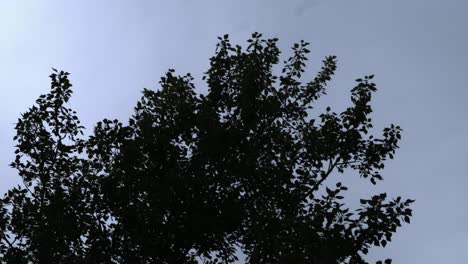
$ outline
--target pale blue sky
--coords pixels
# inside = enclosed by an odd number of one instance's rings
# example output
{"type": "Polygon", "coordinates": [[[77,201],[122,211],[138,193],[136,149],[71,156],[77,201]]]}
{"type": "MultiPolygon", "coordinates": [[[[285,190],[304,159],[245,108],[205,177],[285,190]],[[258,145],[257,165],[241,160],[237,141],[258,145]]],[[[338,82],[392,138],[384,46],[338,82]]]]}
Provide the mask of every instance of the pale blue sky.
{"type": "MultiPolygon", "coordinates": [[[[91,128],[95,122],[105,117],[126,120],[143,88],[156,88],[159,78],[167,68],[175,68],[178,73],[192,72],[200,85],[201,74],[207,69],[209,57],[213,54],[217,36],[229,33],[233,41],[242,44],[252,32],[257,31],[268,37],[278,37],[283,52],[296,41],[303,39],[311,43],[310,71],[319,70],[321,59],[327,55],[338,55],[339,69],[323,103],[342,110],[349,102],[349,92],[356,78],[374,73],[379,90],[374,99],[374,120],[378,128],[393,122],[404,128],[403,140],[395,160],[388,163],[384,174],[385,180],[376,188],[352,175],[342,175],[352,186],[348,194],[356,200],[384,190],[391,196],[402,196],[416,199],[412,224],[401,228],[387,248],[372,250],[369,259],[392,257],[395,263],[463,263],[468,257],[468,209],[466,205],[468,181],[465,166],[468,162],[468,134],[466,77],[468,73],[467,1],[403,0],[280,0],[144,1],[90,1],[40,1],[0,0],[0,166],[0,192],[4,191],[18,181],[14,171],[7,166],[13,159],[13,124],[39,95],[48,91],[50,67],[69,71],[75,88],[72,104],[86,127],[91,128]]],[[[198,91],[206,91],[206,87],[200,86],[198,91]]]]}

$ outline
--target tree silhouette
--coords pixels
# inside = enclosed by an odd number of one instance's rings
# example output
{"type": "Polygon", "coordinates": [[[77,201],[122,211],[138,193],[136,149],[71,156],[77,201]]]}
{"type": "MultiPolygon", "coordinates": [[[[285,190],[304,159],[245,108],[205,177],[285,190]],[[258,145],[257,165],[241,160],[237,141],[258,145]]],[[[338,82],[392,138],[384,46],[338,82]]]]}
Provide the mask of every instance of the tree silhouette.
{"type": "Polygon", "coordinates": [[[372,75],[357,80],[356,86],[351,89],[351,106],[338,115],[329,108],[319,115],[313,105],[324,94],[326,86],[336,69],[336,56],[325,57],[321,70],[311,82],[301,83],[309,43],[302,41],[292,46],[293,55],[283,64],[280,76],[273,73],[274,67],[280,63],[276,39],[264,39],[261,34],[253,33],[246,49],[231,44],[227,35],[221,37],[204,78],[209,88],[206,95],[196,93],[191,75],[179,76],[171,69],[161,78],[159,91],[144,89],[143,95],[127,125],[115,120],[104,120],[97,123],[91,136],[85,140],[76,112],[66,106],[72,93],[68,73],[56,70],[51,74],[51,93],[40,96],[35,105],[23,114],[16,125],[16,160],[10,165],[16,169],[24,184],[11,189],[1,201],[0,224],[0,257],[3,263],[229,263],[235,262],[238,248],[246,255],[248,263],[366,263],[363,258],[372,246],[385,246],[402,222],[410,222],[412,200],[387,199],[385,192],[361,201],[361,207],[352,211],[343,202],[343,194],[347,189],[342,182],[330,184],[328,178],[353,171],[374,184],[383,179],[380,173],[386,159],[393,158],[400,136],[400,127],[391,125],[378,137],[371,136],[371,96],[376,90],[372,75]]]}

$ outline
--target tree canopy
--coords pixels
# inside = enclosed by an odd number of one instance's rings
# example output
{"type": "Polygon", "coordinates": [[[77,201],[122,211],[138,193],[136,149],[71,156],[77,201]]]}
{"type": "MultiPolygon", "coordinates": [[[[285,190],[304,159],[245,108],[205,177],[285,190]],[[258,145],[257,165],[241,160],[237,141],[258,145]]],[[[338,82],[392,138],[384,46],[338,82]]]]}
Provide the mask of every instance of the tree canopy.
{"type": "Polygon", "coordinates": [[[377,184],[386,160],[392,158],[398,146],[401,130],[399,126],[389,125],[378,135],[372,135],[371,98],[376,89],[372,75],[358,79],[351,91],[351,105],[341,113],[334,113],[329,106],[319,114],[315,104],[326,92],[326,87],[336,69],[336,56],[326,57],[320,70],[312,80],[303,82],[309,43],[303,41],[293,45],[291,57],[282,63],[276,39],[267,39],[255,32],[245,48],[231,43],[227,35],[221,37],[204,77],[209,91],[205,95],[196,92],[193,78],[190,74],[179,76],[171,68],[160,81],[160,90],[145,89],[128,122],[106,119],[97,123],[91,136],[85,137],[76,112],[67,106],[73,90],[67,72],[52,70],[50,92],[39,97],[34,105],[19,117],[16,127],[16,159],[11,163],[24,183],[9,190],[0,201],[0,258],[2,263],[233,263],[241,250],[249,263],[366,263],[364,257],[372,246],[385,247],[401,224],[410,221],[412,200],[391,199],[384,193],[360,200],[360,208],[349,208],[343,201],[347,188],[341,181],[330,183],[329,178],[349,174],[377,184]]]}

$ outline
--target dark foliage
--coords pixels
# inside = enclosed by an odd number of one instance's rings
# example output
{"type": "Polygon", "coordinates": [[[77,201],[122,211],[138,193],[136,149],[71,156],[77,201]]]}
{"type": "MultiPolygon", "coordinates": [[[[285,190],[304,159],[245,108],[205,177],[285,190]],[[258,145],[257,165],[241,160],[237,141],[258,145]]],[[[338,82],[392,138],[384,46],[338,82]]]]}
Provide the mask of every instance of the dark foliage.
{"type": "Polygon", "coordinates": [[[245,50],[231,44],[227,35],[221,38],[205,76],[209,89],[207,95],[195,94],[191,75],[177,76],[172,69],[160,80],[160,90],[145,90],[126,126],[117,120],[104,120],[95,126],[93,135],[85,140],[77,115],[66,106],[72,92],[67,72],[53,70],[50,94],[40,96],[35,105],[22,115],[16,126],[16,159],[12,164],[25,184],[11,189],[1,201],[0,222],[0,259],[5,263],[233,263],[239,247],[247,257],[247,263],[365,263],[363,257],[372,246],[385,246],[402,222],[410,222],[412,200],[388,199],[384,193],[362,200],[360,209],[350,210],[342,201],[346,187],[341,183],[326,184],[329,177],[355,173],[375,184],[382,179],[380,173],[386,159],[393,158],[400,136],[400,127],[391,125],[378,137],[371,136],[371,96],[376,90],[372,75],[358,80],[351,92],[352,105],[340,114],[328,108],[321,114],[315,114],[314,103],[325,94],[325,88],[336,68],[336,57],[325,57],[321,70],[311,82],[300,82],[305,66],[308,42],[294,44],[292,57],[285,61],[280,76],[275,75],[272,68],[280,62],[276,39],[263,39],[261,34],[254,33],[245,50]]]}

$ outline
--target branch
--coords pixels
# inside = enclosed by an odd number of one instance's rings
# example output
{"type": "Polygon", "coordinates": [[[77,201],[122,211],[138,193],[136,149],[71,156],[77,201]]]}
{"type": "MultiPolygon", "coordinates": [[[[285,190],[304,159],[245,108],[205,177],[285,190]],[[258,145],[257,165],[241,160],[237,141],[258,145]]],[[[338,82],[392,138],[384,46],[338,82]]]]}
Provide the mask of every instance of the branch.
{"type": "Polygon", "coordinates": [[[30,190],[25,180],[24,176],[22,176],[22,180],[23,184],[28,192],[32,195],[33,198],[36,198],[35,194],[30,190]]]}
{"type": "Polygon", "coordinates": [[[329,165],[329,166],[327,170],[322,176],[322,177],[312,188],[306,195],[306,197],[307,197],[317,190],[318,190],[319,186],[326,180],[336,166],[340,159],[339,157],[334,161],[331,159],[330,158],[329,165]]]}
{"type": "Polygon", "coordinates": [[[356,160],[349,161],[345,162],[345,161],[338,163],[335,164],[337,165],[346,165],[355,164],[361,162],[361,161],[356,159],[356,160]]]}

